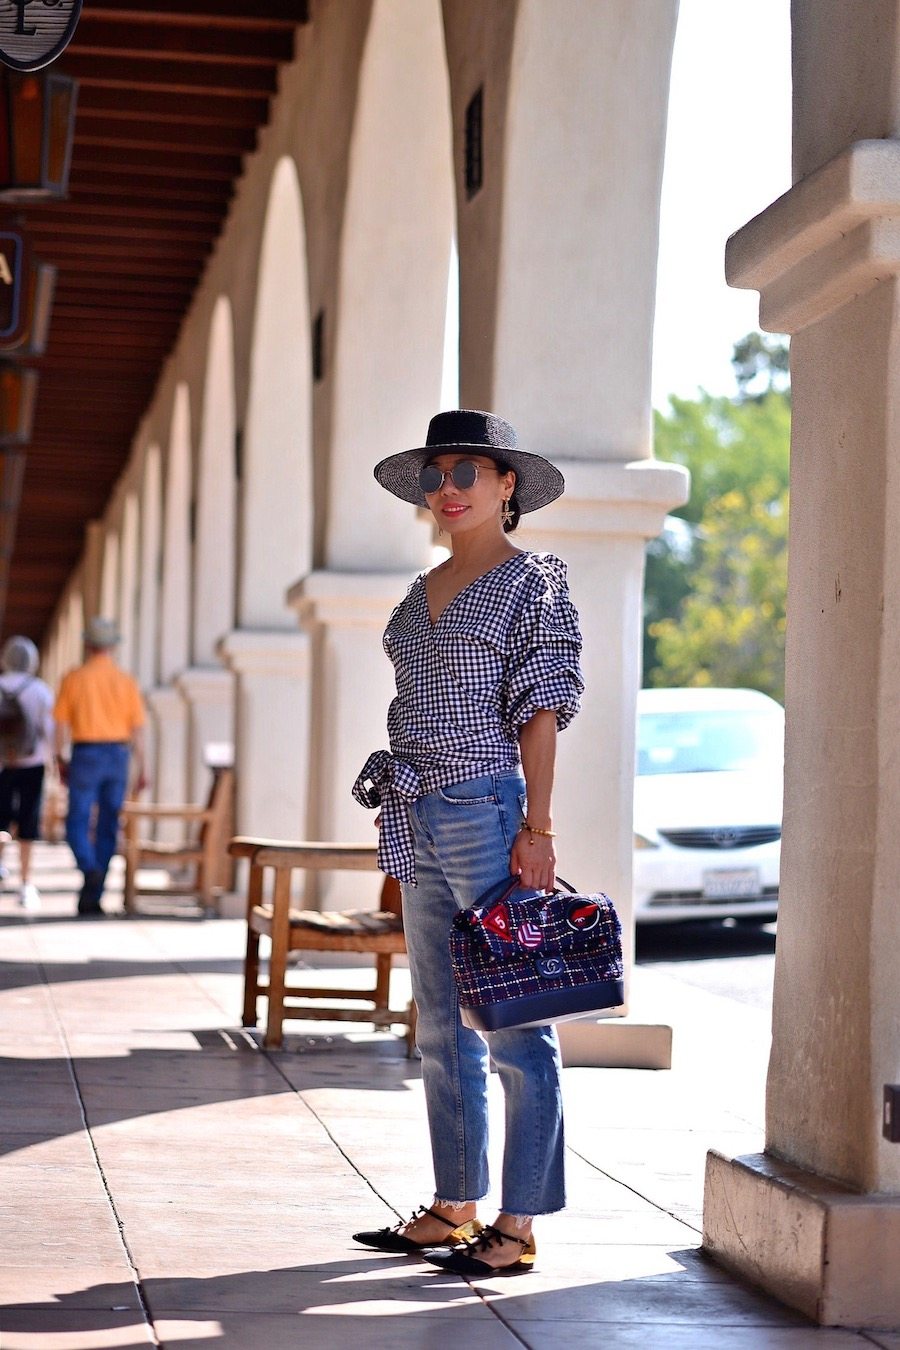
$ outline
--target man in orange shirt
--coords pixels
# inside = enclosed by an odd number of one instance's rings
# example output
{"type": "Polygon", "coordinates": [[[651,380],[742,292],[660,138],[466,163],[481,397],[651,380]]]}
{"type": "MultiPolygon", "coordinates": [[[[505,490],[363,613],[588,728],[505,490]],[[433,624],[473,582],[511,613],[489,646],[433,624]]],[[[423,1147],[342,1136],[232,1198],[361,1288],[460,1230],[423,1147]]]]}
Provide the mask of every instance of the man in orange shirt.
{"type": "Polygon", "coordinates": [[[117,844],[119,814],[128,784],[130,754],[134,754],[137,791],[145,785],[144,753],[144,708],[137,682],[114,663],[111,652],[121,639],[115,622],[95,617],[85,630],[85,662],[62,679],[54,710],[57,758],[62,779],[68,782],[69,802],[66,826],[66,837],[85,880],[77,903],[80,916],[102,916],[101,900],[108,866],[117,844]],[[71,745],[71,759],[66,763],[63,754],[67,738],[71,745]],[[96,806],[96,820],[91,830],[91,812],[96,806]]]}

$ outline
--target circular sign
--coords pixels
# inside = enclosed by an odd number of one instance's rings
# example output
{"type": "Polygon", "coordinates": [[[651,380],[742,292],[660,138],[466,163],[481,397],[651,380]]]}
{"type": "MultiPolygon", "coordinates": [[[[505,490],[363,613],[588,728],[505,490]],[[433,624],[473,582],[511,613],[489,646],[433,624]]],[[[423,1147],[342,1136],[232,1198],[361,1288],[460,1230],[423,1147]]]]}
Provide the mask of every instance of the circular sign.
{"type": "Polygon", "coordinates": [[[566,920],[568,926],[576,931],[585,932],[592,930],[599,923],[600,915],[599,907],[594,901],[586,900],[580,898],[571,902],[568,908],[566,920]]]}
{"type": "Polygon", "coordinates": [[[18,71],[36,71],[51,63],[66,48],[74,33],[82,10],[82,0],[0,0],[0,62],[18,71]]]}

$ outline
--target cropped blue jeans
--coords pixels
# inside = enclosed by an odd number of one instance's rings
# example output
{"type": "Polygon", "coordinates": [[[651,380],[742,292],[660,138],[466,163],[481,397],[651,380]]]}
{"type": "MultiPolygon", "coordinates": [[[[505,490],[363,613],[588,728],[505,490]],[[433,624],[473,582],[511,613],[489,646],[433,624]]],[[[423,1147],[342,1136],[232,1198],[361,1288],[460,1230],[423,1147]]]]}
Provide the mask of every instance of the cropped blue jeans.
{"type": "Polygon", "coordinates": [[[505,1097],[505,1139],[502,1174],[501,1209],[520,1216],[557,1212],[565,1203],[563,1131],[559,1044],[553,1027],[503,1030],[482,1035],[462,1024],[449,956],[449,933],[454,915],[509,873],[510,849],[524,816],[525,784],[520,771],[467,780],[423,796],[408,805],[414,840],[417,885],[403,885],[404,919],[413,992],[418,1008],[417,1042],[420,1053],[438,1200],[454,1203],[483,1199],[488,1190],[488,1092],[489,1054],[497,1068],[505,1097]]]}

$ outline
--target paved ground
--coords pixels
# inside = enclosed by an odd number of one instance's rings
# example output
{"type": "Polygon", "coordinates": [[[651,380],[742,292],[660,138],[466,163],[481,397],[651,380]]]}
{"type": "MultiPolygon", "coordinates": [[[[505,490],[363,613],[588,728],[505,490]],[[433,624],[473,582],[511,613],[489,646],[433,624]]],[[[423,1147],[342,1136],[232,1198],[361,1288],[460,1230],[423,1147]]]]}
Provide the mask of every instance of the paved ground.
{"type": "Polygon", "coordinates": [[[466,1283],[406,1258],[392,1258],[353,1247],[348,1232],[391,1222],[428,1198],[429,1174],[419,1072],[394,1038],[298,1025],[284,1053],[267,1055],[238,1025],[242,930],[239,920],[205,921],[183,915],[97,922],[75,921],[69,853],[61,846],[41,850],[39,880],[46,899],[40,915],[22,915],[10,893],[0,897],[0,1335],[1,1350],[124,1350],[142,1346],[252,1350],[438,1347],[461,1340],[479,1350],[658,1347],[668,1350],[861,1350],[871,1345],[900,1350],[900,1335],[820,1330],[706,1263],[698,1252],[703,1162],[708,1146],[744,1153],[760,1148],[767,1026],[765,1011],[691,987],[652,967],[636,971],[636,997],[643,1016],[674,1022],[676,1059],[672,1072],[578,1069],[565,1070],[571,1207],[539,1224],[537,1269],[529,1276],[466,1283]]]}

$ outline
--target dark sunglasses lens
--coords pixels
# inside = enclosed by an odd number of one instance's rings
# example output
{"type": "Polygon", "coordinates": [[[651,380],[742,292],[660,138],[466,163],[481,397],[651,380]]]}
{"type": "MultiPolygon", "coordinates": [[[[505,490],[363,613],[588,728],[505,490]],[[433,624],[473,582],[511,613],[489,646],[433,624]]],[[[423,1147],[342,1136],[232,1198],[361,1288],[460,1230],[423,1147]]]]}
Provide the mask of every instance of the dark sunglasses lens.
{"type": "Polygon", "coordinates": [[[434,465],[426,465],[420,470],[419,477],[419,484],[421,489],[424,494],[431,494],[439,490],[443,481],[443,476],[440,470],[434,465]]]}
{"type": "Polygon", "coordinates": [[[477,479],[477,467],[472,461],[460,461],[454,466],[451,476],[456,488],[465,490],[473,487],[477,479]]]}

